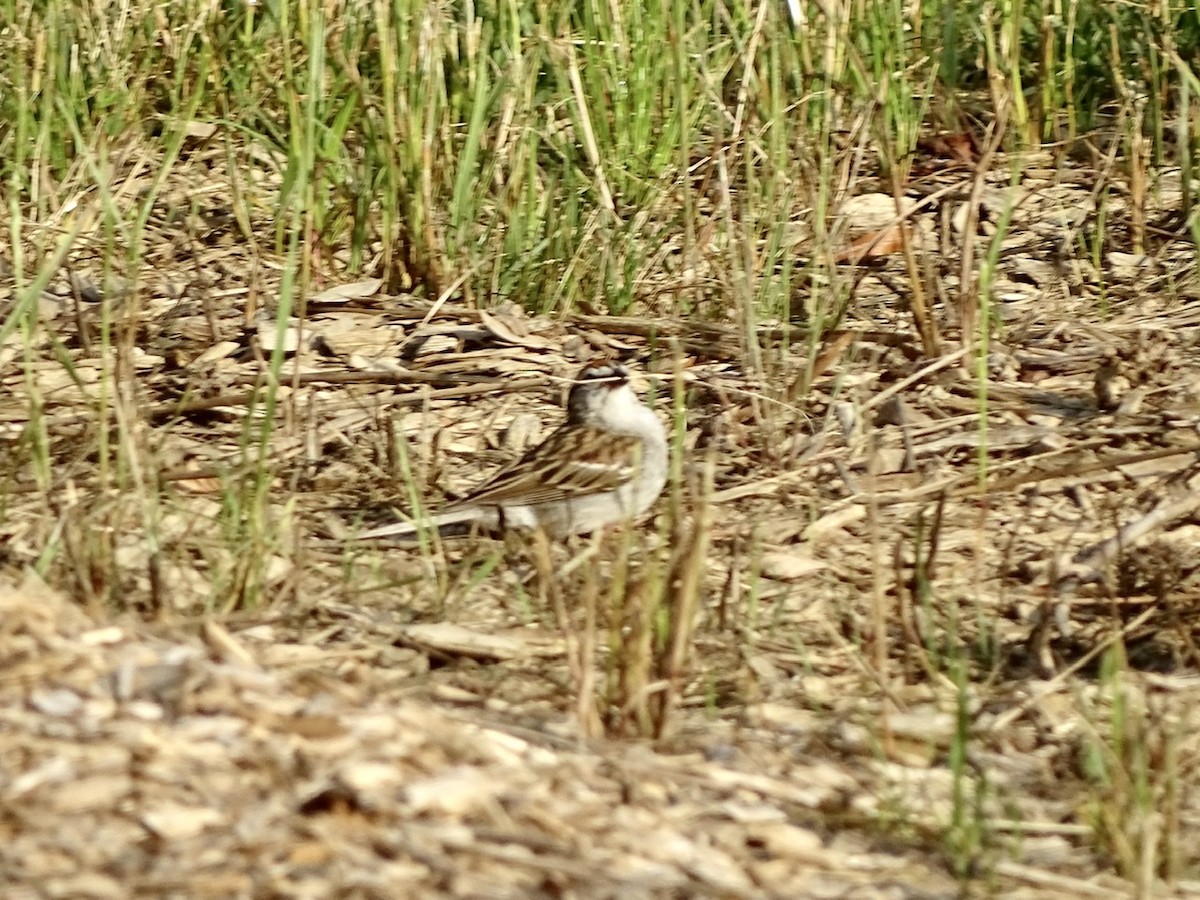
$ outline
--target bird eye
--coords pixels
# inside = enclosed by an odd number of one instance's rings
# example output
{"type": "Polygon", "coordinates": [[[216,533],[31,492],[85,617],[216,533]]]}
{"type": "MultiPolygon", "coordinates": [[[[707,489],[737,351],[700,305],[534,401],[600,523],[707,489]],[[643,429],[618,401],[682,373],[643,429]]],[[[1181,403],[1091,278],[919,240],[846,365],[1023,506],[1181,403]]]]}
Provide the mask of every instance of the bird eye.
{"type": "Polygon", "coordinates": [[[582,369],[576,379],[576,384],[594,384],[598,386],[603,385],[614,388],[628,383],[629,377],[628,370],[622,365],[605,361],[598,361],[582,369]]]}

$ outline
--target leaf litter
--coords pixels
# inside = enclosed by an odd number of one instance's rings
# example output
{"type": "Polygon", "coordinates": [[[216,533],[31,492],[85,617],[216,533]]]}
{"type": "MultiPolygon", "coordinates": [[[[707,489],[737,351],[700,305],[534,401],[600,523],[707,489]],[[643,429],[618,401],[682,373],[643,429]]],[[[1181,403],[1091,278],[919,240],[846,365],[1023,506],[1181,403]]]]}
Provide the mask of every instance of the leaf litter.
{"type": "MultiPolygon", "coordinates": [[[[655,305],[672,284],[641,283],[642,306],[629,316],[528,317],[511,303],[485,311],[384,293],[375,279],[328,283],[295,321],[271,318],[280,265],[237,239],[233,218],[162,215],[151,223],[160,248],[133,282],[105,284],[98,260],[82,253],[39,301],[35,336],[0,343],[0,458],[6,483],[0,621],[4,883],[57,896],[206,895],[769,896],[959,896],[954,821],[965,801],[981,833],[962,855],[1010,896],[1128,896],[1132,885],[1099,845],[1149,834],[1180,847],[1196,847],[1197,667],[1200,328],[1193,255],[1171,239],[1152,255],[1111,252],[1099,268],[1073,254],[1071,234],[1094,223],[1094,192],[1049,164],[1028,166],[1016,195],[984,190],[979,222],[1016,201],[994,291],[999,328],[986,357],[986,398],[953,347],[927,360],[896,285],[904,270],[892,259],[857,273],[853,299],[815,367],[803,322],[758,322],[754,337],[779,365],[750,372],[739,317],[673,320],[655,305]],[[462,490],[520,451],[503,436],[518,421],[523,441],[556,425],[566,378],[597,352],[630,358],[667,416],[675,371],[685,379],[688,459],[715,452],[717,507],[689,683],[671,734],[656,743],[585,740],[571,727],[572,683],[554,619],[529,596],[519,550],[488,541],[444,545],[435,556],[395,546],[348,551],[325,536],[338,510],[409,505],[405,466],[425,500],[462,490]],[[287,354],[267,457],[275,546],[237,548],[221,496],[261,463],[245,429],[260,420],[263,362],[279,340],[287,354]],[[126,417],[132,466],[123,485],[97,464],[102,400],[126,417]],[[1151,781],[1149,810],[1116,784],[1131,746],[1170,776],[1151,781]],[[263,577],[261,605],[248,611],[227,605],[249,553],[263,577]],[[102,301],[113,313],[120,353],[99,342],[102,301]],[[60,548],[39,579],[31,571],[48,545],[60,548]],[[1118,650],[1126,666],[1113,676],[1102,662],[1118,650]],[[26,450],[39,434],[49,467],[26,450]],[[949,765],[965,735],[967,767],[949,765]]],[[[1155,885],[1155,896],[1195,894],[1190,858],[1155,885]]],[[[948,263],[935,280],[946,310],[959,272],[948,263]]],[[[687,278],[700,278],[719,248],[690,260],[687,278]]],[[[0,300],[15,300],[10,269],[1,268],[0,300]]],[[[801,320],[815,298],[802,294],[792,312],[801,320]]]]}

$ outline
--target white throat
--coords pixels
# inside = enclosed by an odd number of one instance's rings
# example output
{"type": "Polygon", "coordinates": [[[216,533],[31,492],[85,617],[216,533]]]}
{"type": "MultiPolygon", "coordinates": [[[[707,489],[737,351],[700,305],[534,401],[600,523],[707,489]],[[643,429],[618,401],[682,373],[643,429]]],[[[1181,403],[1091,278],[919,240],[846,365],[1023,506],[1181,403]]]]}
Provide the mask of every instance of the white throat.
{"type": "Polygon", "coordinates": [[[610,391],[604,402],[595,412],[589,424],[618,433],[640,438],[644,440],[663,437],[663,427],[657,416],[639,400],[632,387],[626,383],[610,391]]]}

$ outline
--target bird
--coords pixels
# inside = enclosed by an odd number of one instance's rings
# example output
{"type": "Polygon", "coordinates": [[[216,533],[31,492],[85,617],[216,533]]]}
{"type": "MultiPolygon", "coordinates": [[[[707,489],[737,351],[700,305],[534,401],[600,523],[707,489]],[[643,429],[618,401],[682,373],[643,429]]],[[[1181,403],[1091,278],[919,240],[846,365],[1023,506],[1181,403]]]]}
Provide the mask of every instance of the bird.
{"type": "Polygon", "coordinates": [[[358,540],[411,537],[424,527],[449,535],[477,529],[490,532],[543,530],[548,537],[555,539],[597,531],[613,524],[638,520],[652,506],[664,487],[668,476],[668,446],[665,428],[656,414],[640,400],[631,383],[629,370],[619,364],[599,360],[584,367],[573,382],[568,398],[566,420],[543,441],[460,499],[418,520],[406,519],[375,527],[355,535],[358,540]]]}

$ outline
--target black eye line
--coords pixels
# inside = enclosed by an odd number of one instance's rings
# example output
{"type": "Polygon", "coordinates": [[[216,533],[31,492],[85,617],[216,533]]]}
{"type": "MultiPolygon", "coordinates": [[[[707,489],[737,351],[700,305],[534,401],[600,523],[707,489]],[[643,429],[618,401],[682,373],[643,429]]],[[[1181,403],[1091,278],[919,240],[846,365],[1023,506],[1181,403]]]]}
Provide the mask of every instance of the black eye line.
{"type": "Polygon", "coordinates": [[[612,387],[618,387],[629,382],[628,372],[622,367],[606,368],[601,370],[588,372],[581,378],[579,383],[603,384],[612,387]]]}

